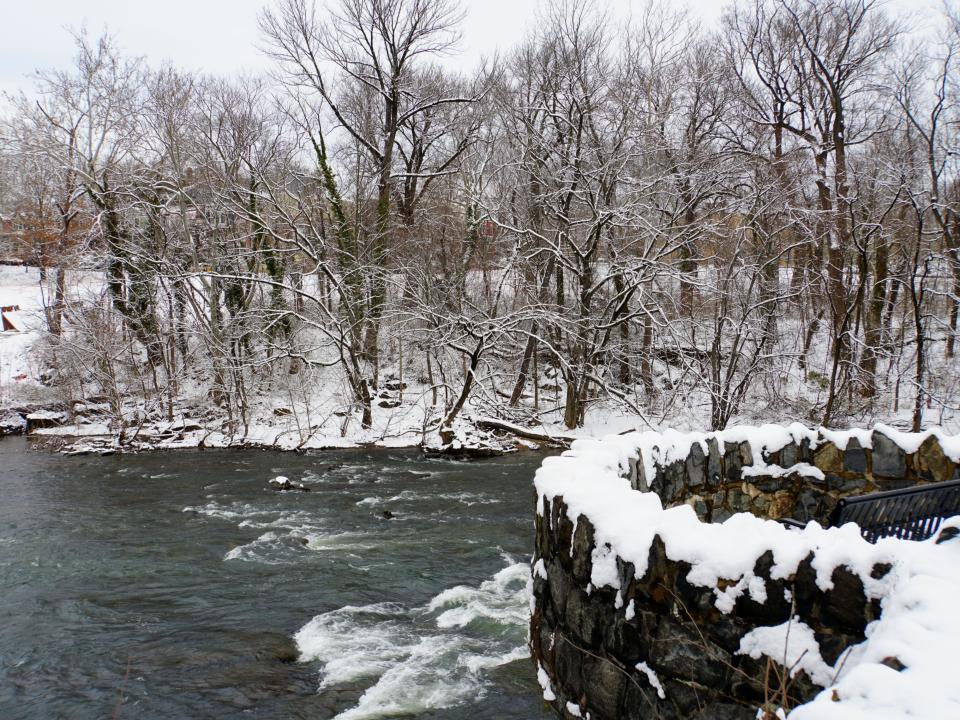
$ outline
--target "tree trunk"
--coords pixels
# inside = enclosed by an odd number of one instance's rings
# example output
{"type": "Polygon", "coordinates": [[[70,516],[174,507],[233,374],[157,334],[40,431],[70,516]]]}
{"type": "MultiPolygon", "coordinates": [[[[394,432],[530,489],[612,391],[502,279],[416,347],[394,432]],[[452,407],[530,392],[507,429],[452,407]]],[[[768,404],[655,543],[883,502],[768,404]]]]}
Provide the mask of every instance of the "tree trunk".
{"type": "Polygon", "coordinates": [[[860,366],[861,373],[864,379],[862,391],[865,397],[874,397],[876,393],[877,356],[881,348],[882,322],[882,314],[886,299],[886,293],[888,269],[888,246],[882,235],[878,233],[874,255],[874,266],[870,288],[865,297],[867,306],[864,313],[864,348],[860,366]]]}

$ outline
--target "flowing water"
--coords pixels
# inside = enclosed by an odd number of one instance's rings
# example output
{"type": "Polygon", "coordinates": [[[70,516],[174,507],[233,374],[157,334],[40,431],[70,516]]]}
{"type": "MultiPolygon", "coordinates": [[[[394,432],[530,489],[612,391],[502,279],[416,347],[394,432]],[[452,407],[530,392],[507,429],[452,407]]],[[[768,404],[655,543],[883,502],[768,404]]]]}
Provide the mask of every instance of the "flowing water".
{"type": "Polygon", "coordinates": [[[69,718],[367,718],[390,717],[498,719],[547,717],[526,648],[529,563],[533,537],[531,476],[542,455],[529,453],[470,463],[428,459],[416,451],[334,451],[305,455],[258,451],[177,451],[119,457],[66,458],[32,450],[22,438],[0,441],[0,716],[3,720],[69,718]],[[304,483],[312,492],[277,492],[266,481],[281,474],[304,483]]]}

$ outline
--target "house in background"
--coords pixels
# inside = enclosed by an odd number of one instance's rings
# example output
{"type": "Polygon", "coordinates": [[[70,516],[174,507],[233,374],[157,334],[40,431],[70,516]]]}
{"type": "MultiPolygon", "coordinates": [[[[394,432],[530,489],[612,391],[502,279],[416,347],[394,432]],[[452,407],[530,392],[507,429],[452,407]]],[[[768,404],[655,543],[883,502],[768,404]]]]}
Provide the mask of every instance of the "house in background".
{"type": "Polygon", "coordinates": [[[0,307],[0,319],[2,319],[2,331],[5,332],[9,331],[22,332],[23,328],[19,318],[20,310],[20,305],[12,305],[10,306],[4,306],[0,307]]]}

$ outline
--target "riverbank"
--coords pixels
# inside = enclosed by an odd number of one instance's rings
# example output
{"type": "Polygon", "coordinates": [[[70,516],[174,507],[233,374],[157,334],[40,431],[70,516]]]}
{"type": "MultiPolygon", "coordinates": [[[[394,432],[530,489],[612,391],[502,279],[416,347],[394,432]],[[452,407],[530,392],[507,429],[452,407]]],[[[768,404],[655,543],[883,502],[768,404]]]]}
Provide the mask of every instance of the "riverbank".
{"type": "MultiPolygon", "coordinates": [[[[576,436],[600,436],[646,425],[641,417],[625,413],[613,403],[594,402],[586,427],[571,432],[562,425],[559,383],[554,379],[542,385],[539,410],[529,406],[529,397],[513,408],[483,387],[469,401],[452,428],[452,437],[440,438],[438,430],[445,411],[456,398],[457,387],[431,375],[415,358],[385,358],[371,405],[372,426],[361,427],[361,414],[336,362],[325,367],[326,359],[292,374],[278,368],[250,369],[254,376],[243,400],[244,411],[220,405],[211,394],[212,367],[202,347],[191,352],[189,368],[180,367],[171,393],[146,392],[154,378],[117,378],[112,394],[106,390],[96,367],[102,359],[77,354],[80,348],[72,346],[70,324],[61,347],[52,345],[45,329],[44,292],[36,267],[0,267],[0,304],[18,306],[16,331],[0,333],[0,435],[26,433],[53,448],[73,452],[129,452],[159,449],[251,447],[285,450],[310,450],[358,447],[419,447],[427,451],[482,456],[534,446],[564,447],[576,436]],[[65,362],[75,370],[68,377],[56,368],[65,362]]],[[[70,271],[67,282],[71,299],[79,305],[96,303],[103,290],[103,276],[97,272],[70,271]]]]}
{"type": "MultiPolygon", "coordinates": [[[[686,374],[692,368],[659,360],[657,381],[651,391],[625,386],[616,396],[588,393],[584,425],[570,431],[563,423],[565,384],[557,369],[544,362],[536,379],[528,378],[527,389],[514,404],[508,392],[516,378],[516,369],[490,364],[477,379],[452,428],[442,438],[438,428],[459,397],[464,369],[458,363],[444,368],[428,363],[422,347],[402,346],[386,332],[376,388],[371,387],[370,428],[361,427],[362,411],[339,363],[319,341],[309,360],[296,365],[278,360],[246,363],[239,372],[232,401],[226,401],[212,380],[216,375],[206,347],[193,343],[168,379],[145,373],[141,348],[127,345],[106,357],[95,356],[73,336],[83,330],[68,323],[63,337],[55,341],[45,332],[44,291],[36,268],[0,266],[0,303],[17,306],[17,330],[0,333],[0,435],[25,432],[52,449],[77,454],[109,454],[166,449],[232,447],[308,450],[356,447],[419,447],[426,451],[465,457],[494,455],[528,447],[564,447],[578,437],[596,438],[636,430],[704,430],[710,426],[711,398],[699,388],[683,386],[676,373],[686,374]]],[[[817,423],[822,419],[820,390],[788,374],[777,381],[792,403],[745,402],[729,426],[777,420],[817,423]]],[[[68,294],[77,307],[93,307],[103,300],[103,276],[97,272],[69,271],[68,294]]],[[[882,422],[902,429],[911,426],[909,402],[879,403],[855,424],[882,422]]],[[[940,413],[935,421],[952,432],[960,431],[951,414],[940,413]]]]}
{"type": "Polygon", "coordinates": [[[356,448],[417,448],[430,455],[440,455],[467,459],[497,456],[517,451],[567,447],[578,435],[545,428],[515,426],[499,420],[465,418],[455,425],[453,440],[443,444],[436,433],[413,433],[391,437],[311,435],[304,439],[295,427],[258,426],[245,432],[229,434],[194,419],[146,422],[117,432],[110,424],[85,417],[72,417],[57,405],[9,409],[0,415],[0,436],[25,435],[37,447],[70,455],[107,455],[150,451],[219,448],[250,448],[286,451],[302,451],[356,448]]]}

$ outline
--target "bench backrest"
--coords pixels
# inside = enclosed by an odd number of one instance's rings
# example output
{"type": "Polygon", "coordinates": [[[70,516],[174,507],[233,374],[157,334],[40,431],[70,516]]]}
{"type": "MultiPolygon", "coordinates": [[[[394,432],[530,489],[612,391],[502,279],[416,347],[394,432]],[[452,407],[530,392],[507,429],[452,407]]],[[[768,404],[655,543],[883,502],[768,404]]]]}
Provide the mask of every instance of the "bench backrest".
{"type": "Polygon", "coordinates": [[[960,514],[960,479],[945,482],[930,484],[854,497],[840,499],[829,519],[829,525],[838,527],[848,522],[853,522],[860,526],[863,537],[872,543],[883,537],[893,537],[912,540],[924,540],[935,534],[944,519],[960,514]]]}

